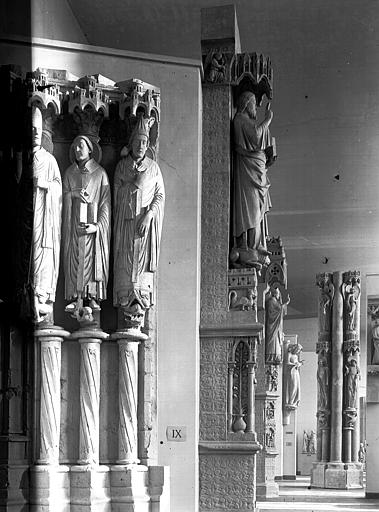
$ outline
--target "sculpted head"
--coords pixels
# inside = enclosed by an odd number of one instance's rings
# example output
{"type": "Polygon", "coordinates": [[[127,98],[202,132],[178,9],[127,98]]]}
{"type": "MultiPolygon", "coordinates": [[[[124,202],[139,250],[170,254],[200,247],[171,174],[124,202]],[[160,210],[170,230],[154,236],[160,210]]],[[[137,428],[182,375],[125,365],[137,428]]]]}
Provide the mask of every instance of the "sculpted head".
{"type": "Polygon", "coordinates": [[[243,113],[247,113],[250,118],[255,119],[256,119],[257,113],[256,99],[255,94],[249,91],[244,91],[241,95],[238,100],[238,109],[237,107],[238,112],[243,113]]]}
{"type": "Polygon", "coordinates": [[[42,114],[39,108],[35,107],[33,107],[32,114],[32,147],[35,148],[40,147],[42,142],[42,114]]]}
{"type": "Polygon", "coordinates": [[[136,161],[140,160],[144,157],[149,144],[149,140],[147,136],[143,134],[139,133],[137,133],[133,138],[131,142],[131,148],[132,156],[136,161]]]}
{"type": "Polygon", "coordinates": [[[79,135],[74,139],[73,144],[75,159],[79,164],[87,162],[91,157],[93,151],[93,147],[92,143],[89,138],[85,136],[79,135]]]}
{"type": "Polygon", "coordinates": [[[131,150],[131,154],[134,160],[139,161],[143,159],[147,150],[149,146],[149,129],[148,120],[142,117],[140,117],[135,128],[132,133],[129,142],[129,146],[131,150]]]}

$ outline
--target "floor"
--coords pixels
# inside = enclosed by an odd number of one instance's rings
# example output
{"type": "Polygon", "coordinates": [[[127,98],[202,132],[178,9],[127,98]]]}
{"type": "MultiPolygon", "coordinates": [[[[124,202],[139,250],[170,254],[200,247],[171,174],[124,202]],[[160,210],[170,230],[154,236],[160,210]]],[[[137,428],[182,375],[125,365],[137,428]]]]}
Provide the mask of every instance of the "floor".
{"type": "Polygon", "coordinates": [[[283,481],[279,482],[279,497],[257,502],[257,512],[270,511],[274,511],[278,512],[283,511],[289,512],[293,511],[300,512],[314,512],[318,511],[329,512],[366,512],[379,511],[379,499],[366,499],[364,489],[353,490],[311,489],[309,487],[310,481],[309,477],[297,477],[296,481],[283,481]]]}

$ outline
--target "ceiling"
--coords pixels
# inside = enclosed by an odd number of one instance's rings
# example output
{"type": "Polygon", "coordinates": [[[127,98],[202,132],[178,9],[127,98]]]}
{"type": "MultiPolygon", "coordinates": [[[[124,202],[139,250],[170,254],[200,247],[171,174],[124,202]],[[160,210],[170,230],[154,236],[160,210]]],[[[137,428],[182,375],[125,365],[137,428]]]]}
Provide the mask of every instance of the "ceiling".
{"type": "MultiPolygon", "coordinates": [[[[316,272],[359,269],[365,274],[379,273],[379,30],[379,10],[377,0],[235,0],[242,50],[262,52],[270,56],[274,67],[273,133],[276,137],[279,157],[275,165],[270,168],[272,210],[269,215],[269,234],[282,237],[286,249],[288,265],[288,284],[291,300],[289,316],[308,317],[317,315],[317,290],[314,283],[316,272]]],[[[89,44],[200,59],[200,8],[232,3],[226,0],[67,0],[75,20],[89,44]]]]}

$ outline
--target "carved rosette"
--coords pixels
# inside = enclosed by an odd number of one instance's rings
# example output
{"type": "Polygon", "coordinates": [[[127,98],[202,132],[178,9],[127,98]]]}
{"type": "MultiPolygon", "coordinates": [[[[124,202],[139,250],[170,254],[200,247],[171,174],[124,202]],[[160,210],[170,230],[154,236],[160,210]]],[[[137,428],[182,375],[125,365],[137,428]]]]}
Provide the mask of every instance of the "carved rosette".
{"type": "Polygon", "coordinates": [[[255,401],[255,388],[256,380],[255,376],[257,360],[257,347],[258,339],[255,337],[248,336],[232,339],[229,344],[228,375],[228,428],[229,432],[240,433],[249,433],[255,431],[255,421],[254,417],[255,401]]]}
{"type": "Polygon", "coordinates": [[[86,338],[80,340],[81,350],[80,375],[80,427],[79,450],[79,464],[97,465],[99,461],[99,411],[100,389],[100,349],[101,339],[96,339],[86,338]]]}

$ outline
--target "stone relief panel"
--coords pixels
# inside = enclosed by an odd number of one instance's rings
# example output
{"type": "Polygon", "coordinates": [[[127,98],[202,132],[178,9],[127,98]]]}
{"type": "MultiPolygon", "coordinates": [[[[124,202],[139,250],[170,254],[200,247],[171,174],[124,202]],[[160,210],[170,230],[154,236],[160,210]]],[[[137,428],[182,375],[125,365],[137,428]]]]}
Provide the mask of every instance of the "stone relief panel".
{"type": "Polygon", "coordinates": [[[229,242],[227,235],[229,223],[230,167],[230,116],[231,102],[230,91],[222,88],[203,88],[203,140],[208,141],[203,146],[203,174],[202,179],[203,203],[207,208],[208,215],[202,216],[202,269],[201,294],[202,298],[201,319],[201,324],[208,326],[216,325],[227,320],[228,308],[227,281],[229,242]]]}
{"type": "Polygon", "coordinates": [[[227,363],[227,340],[207,339],[201,339],[200,388],[200,440],[217,440],[226,439],[226,417],[227,387],[228,368],[227,363]]]}
{"type": "Polygon", "coordinates": [[[253,510],[255,509],[254,497],[255,475],[255,456],[231,455],[216,455],[200,454],[200,510],[253,510]]]}

